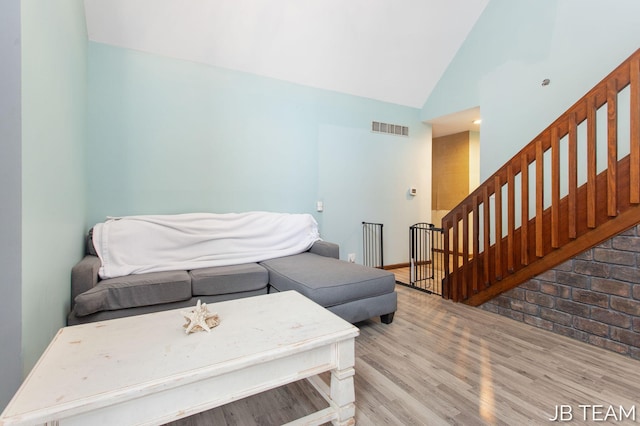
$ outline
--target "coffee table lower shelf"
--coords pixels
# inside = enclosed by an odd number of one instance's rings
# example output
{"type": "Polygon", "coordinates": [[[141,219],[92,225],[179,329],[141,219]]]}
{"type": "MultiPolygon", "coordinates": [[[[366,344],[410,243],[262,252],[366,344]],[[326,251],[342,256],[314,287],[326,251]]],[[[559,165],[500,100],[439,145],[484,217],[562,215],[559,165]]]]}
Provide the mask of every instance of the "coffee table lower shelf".
{"type": "Polygon", "coordinates": [[[357,328],[294,291],[211,304],[208,309],[221,315],[221,324],[209,333],[184,334],[179,311],[169,311],[63,328],[59,332],[0,417],[0,425],[28,424],[75,425],[154,425],[163,424],[306,378],[329,403],[329,407],[294,421],[291,425],[332,423],[338,425],[354,424],[355,407],[354,376],[354,340],[359,332],[357,328]],[[332,374],[329,386],[317,375],[328,371],[332,374]]]}

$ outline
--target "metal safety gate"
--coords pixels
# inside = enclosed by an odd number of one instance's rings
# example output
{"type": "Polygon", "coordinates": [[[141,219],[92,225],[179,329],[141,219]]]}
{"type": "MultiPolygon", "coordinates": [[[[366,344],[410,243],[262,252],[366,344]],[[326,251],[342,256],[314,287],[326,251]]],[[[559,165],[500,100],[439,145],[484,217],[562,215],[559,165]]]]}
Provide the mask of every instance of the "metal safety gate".
{"type": "Polygon", "coordinates": [[[410,287],[427,292],[442,295],[442,281],[444,274],[443,230],[428,223],[418,223],[410,226],[410,287]]]}
{"type": "Polygon", "coordinates": [[[363,228],[363,265],[381,269],[384,267],[383,244],[383,224],[377,223],[362,222],[363,228]]]}

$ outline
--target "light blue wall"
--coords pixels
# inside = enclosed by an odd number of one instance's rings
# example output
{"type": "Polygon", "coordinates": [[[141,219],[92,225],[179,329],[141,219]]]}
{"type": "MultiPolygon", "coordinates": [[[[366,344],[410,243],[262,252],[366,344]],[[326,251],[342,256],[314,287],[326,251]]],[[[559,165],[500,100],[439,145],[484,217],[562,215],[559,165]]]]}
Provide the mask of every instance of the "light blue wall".
{"type": "Polygon", "coordinates": [[[88,183],[89,227],[110,215],[159,214],[205,211],[221,213],[254,210],[312,213],[318,220],[323,238],[340,244],[342,258],[355,252],[360,263],[362,249],[361,224],[363,220],[384,222],[388,263],[408,262],[408,228],[412,223],[430,220],[430,128],[419,120],[420,110],[292,84],[281,81],[89,42],[89,108],[88,183]],[[373,120],[410,126],[410,138],[376,134],[369,131],[373,120]],[[405,195],[409,186],[417,186],[422,194],[412,200],[405,195]],[[325,210],[321,213],[314,211],[317,200],[324,201],[325,210]]]}
{"type": "MultiPolygon", "coordinates": [[[[325,205],[323,227],[326,240],[340,242],[342,258],[346,259],[348,253],[356,253],[357,263],[362,261],[362,238],[361,221],[384,223],[384,265],[407,263],[409,259],[409,226],[418,222],[431,222],[431,132],[428,128],[426,133],[416,138],[400,138],[388,135],[374,134],[365,129],[355,127],[351,128],[335,125],[321,125],[319,136],[319,194],[325,205]],[[409,187],[416,187],[419,193],[415,197],[408,194],[409,187]]],[[[420,127],[416,124],[412,129],[420,127]]]]}
{"type": "Polygon", "coordinates": [[[423,107],[421,117],[426,120],[479,105],[483,119],[480,145],[481,179],[487,178],[640,46],[640,2],[636,0],[491,0],[456,56],[423,107]],[[552,81],[548,87],[542,87],[541,83],[546,77],[552,81]]]}
{"type": "Polygon", "coordinates": [[[3,294],[0,300],[0,338],[2,342],[0,353],[0,411],[2,411],[22,381],[21,284],[21,125],[20,56],[20,0],[5,0],[0,2],[0,76],[0,152],[0,219],[0,268],[2,272],[0,283],[3,294]]]}
{"type": "Polygon", "coordinates": [[[86,216],[84,160],[84,145],[86,141],[86,76],[87,44],[83,5],[82,0],[30,0],[21,2],[22,55],[22,326],[24,369],[29,371],[59,328],[64,326],[69,308],[70,280],[70,268],[82,257],[82,238],[86,216]]]}

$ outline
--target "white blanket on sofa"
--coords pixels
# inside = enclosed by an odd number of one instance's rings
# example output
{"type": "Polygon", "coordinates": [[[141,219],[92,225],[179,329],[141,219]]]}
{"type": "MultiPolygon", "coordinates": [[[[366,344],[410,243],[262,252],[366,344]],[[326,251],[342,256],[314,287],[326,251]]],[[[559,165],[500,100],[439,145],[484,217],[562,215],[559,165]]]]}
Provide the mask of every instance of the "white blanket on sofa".
{"type": "Polygon", "coordinates": [[[93,227],[93,244],[102,262],[99,272],[100,278],[106,278],[157,271],[182,270],[256,262],[278,257],[297,254],[307,250],[319,239],[318,224],[310,214],[292,214],[260,212],[221,214],[197,213],[190,214],[130,216],[110,219],[93,227]]]}

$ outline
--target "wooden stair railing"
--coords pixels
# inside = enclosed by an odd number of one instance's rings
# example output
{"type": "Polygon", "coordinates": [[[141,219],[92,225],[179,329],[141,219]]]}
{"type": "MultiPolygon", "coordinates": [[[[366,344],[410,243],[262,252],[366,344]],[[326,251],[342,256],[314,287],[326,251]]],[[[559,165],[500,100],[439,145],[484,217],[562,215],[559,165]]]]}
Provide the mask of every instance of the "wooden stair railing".
{"type": "Polygon", "coordinates": [[[640,48],[577,102],[443,218],[444,260],[443,298],[476,306],[571,258],[640,222],[640,48]],[[622,148],[628,148],[628,154],[622,157],[622,148]],[[620,146],[623,140],[629,147],[620,146]]]}

